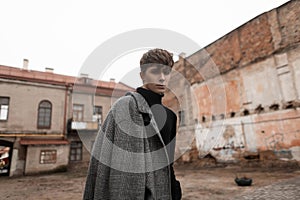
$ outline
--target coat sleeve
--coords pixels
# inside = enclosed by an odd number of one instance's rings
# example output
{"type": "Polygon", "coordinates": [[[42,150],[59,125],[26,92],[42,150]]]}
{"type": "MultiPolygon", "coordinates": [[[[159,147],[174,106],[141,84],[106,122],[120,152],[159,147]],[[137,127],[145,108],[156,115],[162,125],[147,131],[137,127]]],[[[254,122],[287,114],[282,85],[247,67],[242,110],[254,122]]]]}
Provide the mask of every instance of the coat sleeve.
{"type": "Polygon", "coordinates": [[[107,139],[113,141],[115,125],[115,122],[111,110],[107,116],[101,128],[98,133],[95,141],[93,147],[92,151],[88,170],[83,198],[84,200],[105,199],[109,196],[108,189],[109,188],[105,188],[110,184],[107,183],[110,172],[110,168],[104,164],[100,161],[100,157],[105,156],[109,161],[111,154],[111,148],[104,144],[107,139]],[[104,146],[107,148],[102,147],[104,146]]]}

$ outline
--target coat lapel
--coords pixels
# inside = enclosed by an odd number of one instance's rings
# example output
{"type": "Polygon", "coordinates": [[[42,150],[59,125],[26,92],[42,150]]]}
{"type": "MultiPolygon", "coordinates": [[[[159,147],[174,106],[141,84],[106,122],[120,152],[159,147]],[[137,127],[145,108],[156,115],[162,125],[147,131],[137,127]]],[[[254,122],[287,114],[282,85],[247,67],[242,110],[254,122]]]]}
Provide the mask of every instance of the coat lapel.
{"type": "Polygon", "coordinates": [[[153,114],[148,104],[142,95],[136,92],[129,92],[125,95],[131,95],[134,99],[136,103],[138,111],[144,113],[146,113],[150,115],[151,120],[150,122],[156,133],[159,136],[160,140],[164,146],[165,146],[164,142],[160,133],[159,129],[155,120],[154,119],[153,114]]]}

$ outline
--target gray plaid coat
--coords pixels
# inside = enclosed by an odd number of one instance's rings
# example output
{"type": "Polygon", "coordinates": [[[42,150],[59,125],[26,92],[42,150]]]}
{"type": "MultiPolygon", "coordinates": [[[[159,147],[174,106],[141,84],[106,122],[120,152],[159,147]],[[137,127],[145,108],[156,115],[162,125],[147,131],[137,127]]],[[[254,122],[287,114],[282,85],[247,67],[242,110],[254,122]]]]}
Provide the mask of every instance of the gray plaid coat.
{"type": "Polygon", "coordinates": [[[105,120],[102,127],[97,136],[92,152],[86,183],[83,199],[88,200],[95,199],[109,199],[113,200],[126,199],[130,200],[137,199],[141,200],[146,199],[145,194],[146,189],[151,192],[152,196],[150,199],[165,200],[171,199],[170,164],[167,151],[150,108],[143,96],[133,91],[115,102],[105,120]],[[144,114],[149,115],[151,120],[149,124],[145,127],[143,119],[144,114]]]}

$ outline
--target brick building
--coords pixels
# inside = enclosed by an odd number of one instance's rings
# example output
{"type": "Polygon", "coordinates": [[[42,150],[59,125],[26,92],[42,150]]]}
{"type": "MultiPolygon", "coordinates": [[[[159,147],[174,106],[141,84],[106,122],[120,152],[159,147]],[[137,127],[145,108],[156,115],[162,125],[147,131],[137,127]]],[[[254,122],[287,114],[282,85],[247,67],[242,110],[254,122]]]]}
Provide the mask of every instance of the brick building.
{"type": "Polygon", "coordinates": [[[79,78],[56,74],[49,68],[44,72],[28,70],[27,65],[28,60],[24,60],[24,65],[23,69],[5,66],[0,66],[0,150],[1,156],[0,175],[12,175],[32,174],[44,172],[65,170],[68,164],[72,162],[81,162],[88,161],[90,156],[89,151],[98,129],[111,106],[114,101],[128,91],[133,89],[123,84],[112,81],[108,82],[92,80],[86,74],[79,78]]]}
{"type": "MultiPolygon", "coordinates": [[[[177,143],[178,149],[182,153],[196,145],[198,151],[197,153],[200,158],[209,154],[221,162],[236,162],[250,155],[255,155],[262,160],[265,152],[270,152],[276,159],[300,161],[300,31],[300,0],[292,0],[281,6],[256,17],[207,46],[184,59],[183,54],[176,64],[175,68],[181,75],[174,75],[173,81],[176,88],[167,95],[165,101],[174,111],[179,112],[180,124],[177,143]],[[195,138],[194,144],[191,138],[195,138]]],[[[192,159],[188,155],[185,160],[192,159]]]]}

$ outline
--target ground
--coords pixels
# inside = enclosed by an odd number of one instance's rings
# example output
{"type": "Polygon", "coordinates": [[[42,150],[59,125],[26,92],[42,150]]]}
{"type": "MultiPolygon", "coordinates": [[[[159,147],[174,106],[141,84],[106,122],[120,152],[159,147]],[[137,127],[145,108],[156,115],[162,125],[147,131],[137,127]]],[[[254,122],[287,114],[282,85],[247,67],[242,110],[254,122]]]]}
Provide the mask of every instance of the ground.
{"type": "MultiPolygon", "coordinates": [[[[296,177],[300,177],[300,169],[296,167],[291,168],[287,167],[283,168],[258,168],[256,167],[246,168],[239,166],[232,165],[213,167],[201,167],[191,164],[177,164],[175,167],[177,179],[181,182],[183,193],[183,200],[188,200],[199,199],[204,200],[209,199],[218,200],[235,198],[268,185],[284,181],[296,177]],[[246,176],[252,178],[254,183],[249,187],[240,187],[235,184],[234,179],[237,176],[241,177],[246,176]]],[[[82,199],[82,194],[84,189],[86,172],[86,166],[73,168],[66,172],[44,175],[27,176],[17,177],[0,177],[0,185],[2,186],[0,189],[0,199],[18,200],[21,199],[44,200],[60,199],[62,200],[67,199],[78,200],[82,199]]]]}

